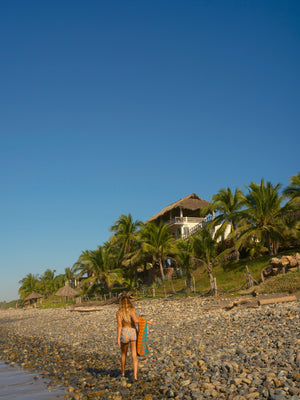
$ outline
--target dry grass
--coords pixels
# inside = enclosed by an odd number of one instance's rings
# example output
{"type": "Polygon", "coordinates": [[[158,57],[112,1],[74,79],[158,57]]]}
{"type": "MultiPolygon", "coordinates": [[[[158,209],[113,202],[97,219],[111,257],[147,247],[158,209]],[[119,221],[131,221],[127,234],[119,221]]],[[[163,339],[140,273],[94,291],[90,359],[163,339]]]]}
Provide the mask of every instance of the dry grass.
{"type": "MultiPolygon", "coordinates": [[[[230,293],[237,294],[246,289],[247,285],[246,270],[246,264],[253,277],[258,284],[255,288],[260,293],[268,293],[291,292],[300,291],[300,272],[291,272],[284,275],[279,275],[270,279],[264,284],[259,283],[261,279],[260,275],[263,268],[269,264],[270,256],[265,255],[253,260],[246,260],[232,261],[228,263],[217,266],[213,268],[213,274],[217,280],[218,289],[229,295],[230,293]]],[[[210,285],[208,275],[205,268],[199,268],[192,273],[195,280],[196,292],[203,294],[208,293],[210,289],[210,285]]],[[[173,280],[173,285],[178,295],[185,293],[185,277],[173,280]]],[[[171,283],[167,281],[163,285],[156,289],[156,295],[160,296],[164,296],[164,289],[168,293],[172,292],[171,283]]],[[[290,254],[295,254],[299,249],[277,255],[279,256],[290,254]]]]}
{"type": "Polygon", "coordinates": [[[265,282],[256,287],[256,291],[259,293],[281,293],[285,292],[292,293],[296,292],[300,290],[300,271],[294,271],[292,272],[288,272],[287,274],[283,274],[272,277],[265,282]]]}

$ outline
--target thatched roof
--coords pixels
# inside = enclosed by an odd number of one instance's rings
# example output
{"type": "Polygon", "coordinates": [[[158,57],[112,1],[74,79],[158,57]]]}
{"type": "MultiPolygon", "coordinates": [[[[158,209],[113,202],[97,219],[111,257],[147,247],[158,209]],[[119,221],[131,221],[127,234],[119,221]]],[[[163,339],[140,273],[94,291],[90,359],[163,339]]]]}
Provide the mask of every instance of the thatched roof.
{"type": "Polygon", "coordinates": [[[35,299],[38,299],[43,297],[42,295],[33,291],[34,292],[30,292],[32,293],[28,295],[24,300],[24,302],[27,301],[35,299]]]}
{"type": "Polygon", "coordinates": [[[210,204],[210,203],[205,200],[201,199],[199,196],[194,193],[181,199],[178,201],[171,204],[163,209],[158,213],[151,217],[147,222],[150,222],[155,220],[174,209],[179,208],[180,208],[193,211],[202,209],[204,207],[210,204]]]}
{"type": "Polygon", "coordinates": [[[78,295],[78,292],[74,289],[69,286],[70,285],[65,285],[65,286],[59,289],[55,294],[57,296],[68,297],[72,297],[78,295]]]}

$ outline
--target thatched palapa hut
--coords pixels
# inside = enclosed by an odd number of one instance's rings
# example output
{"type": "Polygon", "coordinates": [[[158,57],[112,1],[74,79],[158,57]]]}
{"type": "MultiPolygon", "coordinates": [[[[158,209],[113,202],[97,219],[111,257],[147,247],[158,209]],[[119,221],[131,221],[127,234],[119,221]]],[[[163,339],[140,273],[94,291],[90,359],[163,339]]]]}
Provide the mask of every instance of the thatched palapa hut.
{"type": "Polygon", "coordinates": [[[67,302],[69,297],[74,297],[78,295],[78,291],[72,288],[67,284],[66,285],[58,290],[55,294],[57,296],[64,297],[67,302]]]}
{"type": "Polygon", "coordinates": [[[33,291],[34,292],[32,292],[25,298],[23,302],[24,304],[25,305],[35,303],[40,299],[40,301],[43,297],[42,295],[33,291]]]}

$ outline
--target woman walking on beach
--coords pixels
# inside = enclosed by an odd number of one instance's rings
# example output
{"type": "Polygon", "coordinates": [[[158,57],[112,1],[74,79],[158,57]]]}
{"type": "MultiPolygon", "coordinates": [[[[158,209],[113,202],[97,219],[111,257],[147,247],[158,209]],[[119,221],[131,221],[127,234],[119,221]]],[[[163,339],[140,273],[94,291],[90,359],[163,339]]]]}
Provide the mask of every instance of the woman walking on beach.
{"type": "MultiPolygon", "coordinates": [[[[118,345],[121,349],[121,374],[123,378],[125,375],[125,367],[127,354],[129,343],[130,343],[131,354],[133,362],[133,372],[134,380],[137,380],[138,365],[137,348],[137,332],[136,325],[139,321],[137,316],[136,311],[133,305],[128,297],[125,296],[120,298],[120,307],[116,314],[117,318],[117,337],[118,345]]],[[[148,321],[148,323],[152,324],[152,321],[148,321]]]]}

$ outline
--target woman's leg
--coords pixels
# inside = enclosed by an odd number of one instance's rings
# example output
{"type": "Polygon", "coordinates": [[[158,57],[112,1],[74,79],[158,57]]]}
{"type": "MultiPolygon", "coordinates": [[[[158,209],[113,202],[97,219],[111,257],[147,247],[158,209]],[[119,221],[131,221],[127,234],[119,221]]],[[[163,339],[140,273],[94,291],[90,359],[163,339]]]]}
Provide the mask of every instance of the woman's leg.
{"type": "Polygon", "coordinates": [[[126,359],[128,347],[128,343],[121,343],[121,375],[124,376],[125,376],[125,369],[126,359]]]}
{"type": "Polygon", "coordinates": [[[138,341],[131,341],[130,344],[131,348],[131,352],[133,363],[133,371],[134,379],[137,380],[138,366],[137,348],[136,346],[137,342],[138,341]]]}

